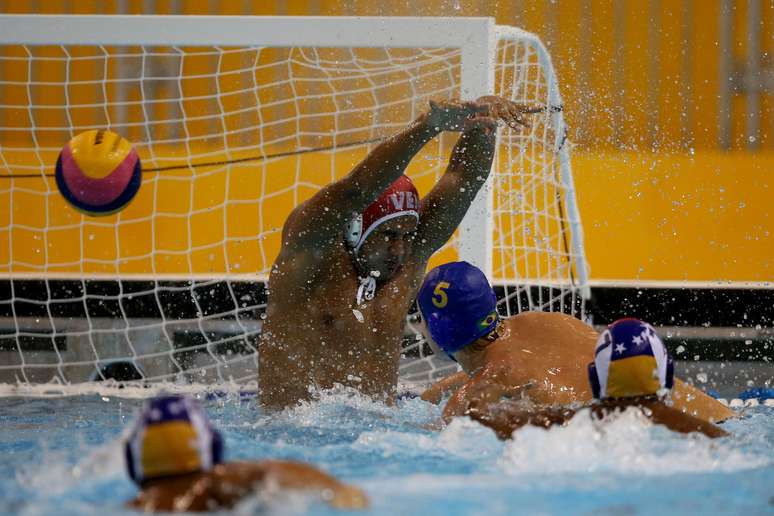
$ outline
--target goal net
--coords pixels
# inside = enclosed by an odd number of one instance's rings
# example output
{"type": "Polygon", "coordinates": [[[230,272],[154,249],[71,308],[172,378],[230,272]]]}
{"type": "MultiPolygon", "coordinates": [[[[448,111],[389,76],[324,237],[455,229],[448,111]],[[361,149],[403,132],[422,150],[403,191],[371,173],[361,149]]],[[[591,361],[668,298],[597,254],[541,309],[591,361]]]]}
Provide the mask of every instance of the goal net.
{"type": "MultiPolygon", "coordinates": [[[[560,97],[548,55],[537,37],[517,29],[494,26],[490,19],[366,19],[183,17],[0,16],[0,345],[0,382],[21,388],[38,384],[76,384],[113,378],[149,382],[248,384],[256,380],[257,346],[267,294],[264,281],[279,250],[282,224],[291,209],[330,182],[342,177],[378,143],[426,110],[429,100],[494,94],[547,107],[526,130],[500,129],[493,173],[456,235],[431,261],[431,265],[464,258],[482,267],[498,290],[504,315],[527,310],[558,310],[579,315],[587,288],[581,229],[576,207],[560,97]],[[111,129],[134,143],[143,164],[142,187],[130,205],[114,215],[93,218],[71,209],[57,189],[53,171],[59,151],[70,138],[89,129],[111,129]]],[[[401,380],[418,383],[448,373],[456,366],[432,354],[414,334],[410,315],[401,367],[401,380]]],[[[457,135],[445,134],[428,144],[407,169],[423,196],[442,174],[457,135]]]]}

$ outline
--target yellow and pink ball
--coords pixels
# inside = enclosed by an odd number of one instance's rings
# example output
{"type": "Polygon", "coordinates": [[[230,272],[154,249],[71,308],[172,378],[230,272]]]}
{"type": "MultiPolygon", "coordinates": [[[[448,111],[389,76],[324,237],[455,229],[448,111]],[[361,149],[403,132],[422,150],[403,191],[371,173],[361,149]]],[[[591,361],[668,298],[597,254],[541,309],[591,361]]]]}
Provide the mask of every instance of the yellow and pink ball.
{"type": "Polygon", "coordinates": [[[136,196],[141,184],[141,164],[138,154],[129,141],[117,134],[106,130],[92,130],[77,135],[66,144],[60,154],[56,166],[56,183],[63,197],[74,207],[81,212],[94,216],[109,215],[122,209],[136,196]]]}

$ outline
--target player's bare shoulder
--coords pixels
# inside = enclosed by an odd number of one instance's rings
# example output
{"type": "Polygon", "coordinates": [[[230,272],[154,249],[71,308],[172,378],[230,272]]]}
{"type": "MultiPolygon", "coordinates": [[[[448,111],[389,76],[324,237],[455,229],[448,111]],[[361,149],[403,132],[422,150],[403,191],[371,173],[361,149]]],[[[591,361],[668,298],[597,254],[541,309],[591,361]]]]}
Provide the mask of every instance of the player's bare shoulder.
{"type": "Polygon", "coordinates": [[[275,286],[286,286],[300,289],[306,292],[313,288],[319,281],[327,279],[331,270],[347,270],[350,260],[344,241],[338,235],[322,245],[313,245],[305,238],[305,232],[311,229],[304,229],[300,220],[304,218],[303,204],[295,208],[287,220],[283,230],[280,252],[273,265],[271,272],[271,283],[275,286]]]}
{"type": "Polygon", "coordinates": [[[559,312],[526,311],[509,318],[506,322],[509,328],[518,331],[540,332],[544,335],[546,331],[555,332],[560,332],[564,334],[573,335],[585,339],[591,339],[596,340],[597,334],[593,327],[577,318],[573,316],[559,312]]]}

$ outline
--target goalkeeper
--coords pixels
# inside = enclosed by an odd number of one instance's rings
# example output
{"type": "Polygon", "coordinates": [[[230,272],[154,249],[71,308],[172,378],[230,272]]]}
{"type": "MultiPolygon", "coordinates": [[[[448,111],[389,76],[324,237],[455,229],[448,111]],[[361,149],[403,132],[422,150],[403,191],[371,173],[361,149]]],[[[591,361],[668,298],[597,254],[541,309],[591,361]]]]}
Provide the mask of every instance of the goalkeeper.
{"type": "MultiPolygon", "coordinates": [[[[592,328],[576,318],[560,313],[526,312],[501,321],[496,308],[496,297],[483,272],[466,262],[452,262],[437,267],[428,274],[417,296],[417,302],[422,319],[421,330],[431,346],[439,352],[444,352],[461,365],[463,371],[439,381],[421,395],[424,400],[438,403],[445,393],[454,392],[444,408],[444,419],[465,414],[474,405],[480,406],[496,402],[503,398],[519,398],[523,395],[539,405],[585,403],[592,399],[587,366],[589,358],[593,357],[598,335],[592,328]]],[[[692,386],[675,379],[672,397],[675,407],[704,420],[719,421],[735,416],[728,408],[692,386]]]]}
{"type": "Polygon", "coordinates": [[[450,238],[489,174],[494,155],[497,119],[516,129],[529,126],[526,115],[541,111],[490,95],[475,102],[430,102],[430,108],[407,127],[378,145],[346,177],[327,186],[292,211],[284,225],[280,252],[271,270],[266,321],[259,346],[259,390],[264,407],[282,408],[308,397],[313,389],[326,389],[338,384],[354,387],[367,395],[384,399],[393,394],[397,383],[400,348],[406,314],[420,284],[430,256],[450,238]],[[412,159],[429,141],[444,131],[462,131],[444,174],[421,203],[414,185],[404,172],[412,159]]]}

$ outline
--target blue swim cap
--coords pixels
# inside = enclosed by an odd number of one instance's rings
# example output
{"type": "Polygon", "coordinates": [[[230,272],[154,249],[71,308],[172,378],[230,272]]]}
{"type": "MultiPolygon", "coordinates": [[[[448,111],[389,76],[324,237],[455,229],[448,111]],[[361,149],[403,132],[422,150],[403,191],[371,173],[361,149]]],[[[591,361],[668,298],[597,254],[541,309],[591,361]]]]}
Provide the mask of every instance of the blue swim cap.
{"type": "Polygon", "coordinates": [[[125,445],[125,453],[129,475],[139,486],[146,480],[208,470],[222,462],[223,450],[223,442],[221,436],[212,426],[205,412],[195,400],[187,396],[161,396],[146,402],[125,445]]]}
{"type": "Polygon", "coordinates": [[[626,318],[614,322],[600,336],[597,342],[594,361],[588,367],[589,379],[594,398],[619,398],[652,395],[663,389],[671,389],[673,385],[674,366],[665,346],[651,325],[634,318],[626,318]]]}
{"type": "Polygon", "coordinates": [[[420,313],[434,342],[450,356],[480,338],[490,333],[496,328],[499,318],[496,308],[496,296],[482,271],[466,261],[447,263],[437,267],[428,273],[420,290],[417,299],[420,313]]]}

